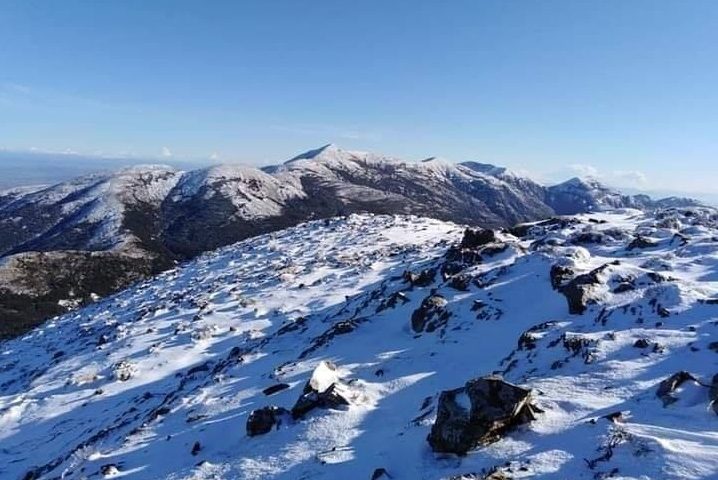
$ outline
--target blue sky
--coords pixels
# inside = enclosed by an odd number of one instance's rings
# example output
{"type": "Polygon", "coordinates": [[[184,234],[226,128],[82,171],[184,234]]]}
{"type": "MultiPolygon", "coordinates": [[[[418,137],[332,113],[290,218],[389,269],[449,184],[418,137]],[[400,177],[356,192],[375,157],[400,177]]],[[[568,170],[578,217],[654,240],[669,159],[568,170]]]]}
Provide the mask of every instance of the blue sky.
{"type": "Polygon", "coordinates": [[[348,148],[377,151],[410,159],[436,155],[455,160],[476,160],[508,166],[549,182],[577,173],[594,175],[612,184],[643,189],[718,193],[718,1],[604,0],[343,1],[73,1],[0,0],[0,148],[11,151],[77,152],[90,155],[206,162],[277,163],[301,151],[332,142],[348,148]]]}

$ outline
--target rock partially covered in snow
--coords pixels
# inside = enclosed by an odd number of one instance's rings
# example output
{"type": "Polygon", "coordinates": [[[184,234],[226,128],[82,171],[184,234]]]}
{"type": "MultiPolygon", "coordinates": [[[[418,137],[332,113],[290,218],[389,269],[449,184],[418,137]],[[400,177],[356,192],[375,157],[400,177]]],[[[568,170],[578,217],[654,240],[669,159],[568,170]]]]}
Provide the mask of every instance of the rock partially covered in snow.
{"type": "Polygon", "coordinates": [[[451,313],[446,309],[447,301],[442,295],[434,294],[425,298],[419,308],[413,312],[411,319],[412,328],[415,332],[419,333],[424,331],[428,332],[432,332],[438,328],[446,324],[451,313]]]}
{"type": "Polygon", "coordinates": [[[523,424],[535,419],[535,413],[540,411],[531,404],[531,391],[504,381],[499,377],[488,376],[468,381],[464,387],[442,392],[439,399],[436,420],[427,439],[432,448],[436,452],[464,455],[473,448],[493,442],[513,427],[523,424]]]}
{"type": "Polygon", "coordinates": [[[331,409],[338,408],[349,405],[348,394],[348,387],[340,382],[338,368],[333,363],[326,361],[322,361],[315,369],[310,379],[305,386],[302,394],[297,401],[291,411],[292,415],[295,419],[301,418],[315,408],[322,408],[331,409]]]}
{"type": "Polygon", "coordinates": [[[337,366],[333,363],[328,361],[321,361],[313,372],[308,384],[311,389],[319,393],[323,393],[339,380],[339,374],[337,366]]]}
{"type": "Polygon", "coordinates": [[[664,407],[674,403],[678,400],[674,393],[679,387],[688,381],[698,382],[698,379],[690,373],[686,371],[679,371],[661,382],[655,394],[663,401],[664,407]]]}

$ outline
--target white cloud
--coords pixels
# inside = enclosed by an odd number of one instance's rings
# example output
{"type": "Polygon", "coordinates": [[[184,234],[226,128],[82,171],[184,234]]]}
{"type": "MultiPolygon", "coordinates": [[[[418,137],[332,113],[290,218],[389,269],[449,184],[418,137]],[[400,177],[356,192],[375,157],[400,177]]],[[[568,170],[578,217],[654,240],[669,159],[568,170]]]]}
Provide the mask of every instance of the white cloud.
{"type": "Polygon", "coordinates": [[[168,147],[164,146],[162,147],[161,156],[164,158],[169,158],[173,156],[172,152],[171,151],[168,147]]]}
{"type": "Polygon", "coordinates": [[[637,183],[641,185],[648,183],[648,179],[645,173],[636,170],[628,171],[619,170],[611,173],[617,178],[624,179],[631,182],[637,183]]]}
{"type": "Polygon", "coordinates": [[[583,164],[572,164],[567,167],[577,175],[581,177],[587,177],[598,178],[600,175],[599,170],[595,167],[591,165],[583,164]]]}
{"type": "Polygon", "coordinates": [[[576,175],[585,178],[587,177],[596,179],[606,184],[621,187],[636,187],[634,188],[645,187],[648,183],[648,178],[645,173],[637,170],[620,170],[604,171],[592,165],[586,164],[572,164],[567,167],[576,175]]]}
{"type": "Polygon", "coordinates": [[[213,152],[209,157],[210,160],[215,161],[219,160],[220,156],[217,152],[213,152]]]}

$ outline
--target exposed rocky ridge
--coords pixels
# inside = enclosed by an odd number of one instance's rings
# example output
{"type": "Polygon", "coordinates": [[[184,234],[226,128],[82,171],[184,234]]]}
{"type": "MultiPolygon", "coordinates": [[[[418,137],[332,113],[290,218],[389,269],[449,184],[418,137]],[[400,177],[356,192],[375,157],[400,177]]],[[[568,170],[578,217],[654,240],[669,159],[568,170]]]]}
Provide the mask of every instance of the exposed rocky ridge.
{"type": "Polygon", "coordinates": [[[163,166],[135,167],[111,174],[97,174],[46,188],[18,189],[0,194],[0,259],[27,252],[46,252],[42,262],[33,262],[41,257],[24,255],[21,262],[13,262],[15,271],[2,273],[9,263],[0,266],[0,311],[5,311],[0,336],[19,332],[45,318],[65,310],[65,306],[86,303],[95,295],[106,295],[110,285],[120,288],[195,256],[242,239],[292,226],[307,220],[361,212],[384,214],[415,214],[453,222],[497,228],[545,218],[559,212],[589,211],[610,207],[654,207],[649,199],[621,195],[594,183],[580,183],[547,188],[499,167],[471,162],[456,164],[434,158],[415,163],[364,152],[346,151],[331,145],[298,156],[284,164],[262,169],[237,166],[217,166],[183,173],[163,166]],[[21,296],[2,278],[41,276],[48,261],[61,270],[49,284],[57,289],[49,295],[26,288],[21,296]],[[97,281],[91,272],[105,269],[127,271],[114,282],[97,281]],[[63,262],[68,258],[82,257],[83,261],[63,262]],[[70,284],[64,280],[73,278],[76,283],[70,284]],[[87,254],[102,251],[103,255],[87,254]]]}
{"type": "Polygon", "coordinates": [[[0,478],[101,478],[118,474],[139,479],[266,479],[403,478],[438,479],[533,478],[713,479],[718,475],[716,324],[718,301],[718,215],[712,209],[694,208],[646,212],[626,210],[551,219],[507,231],[474,230],[430,219],[360,215],[312,222],[221,249],[114,296],[46,323],[26,336],[0,344],[0,478]],[[440,296],[447,317],[430,330],[412,328],[412,318],[432,296],[440,296]],[[589,285],[579,310],[573,310],[563,285],[589,285]],[[449,449],[429,440],[432,430],[462,433],[449,449]],[[650,248],[627,248],[638,236],[653,241],[650,248]],[[480,378],[490,379],[492,386],[467,395],[480,378]]]}

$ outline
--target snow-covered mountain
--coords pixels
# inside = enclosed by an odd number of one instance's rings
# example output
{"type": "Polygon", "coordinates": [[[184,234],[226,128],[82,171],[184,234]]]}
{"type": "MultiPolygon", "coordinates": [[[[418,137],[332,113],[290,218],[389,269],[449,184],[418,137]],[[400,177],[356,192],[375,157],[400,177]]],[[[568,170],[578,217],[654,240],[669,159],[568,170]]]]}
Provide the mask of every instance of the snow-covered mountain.
{"type": "Polygon", "coordinates": [[[718,477],[716,318],[718,314],[718,214],[707,207],[653,211],[623,210],[554,218],[501,231],[469,230],[451,223],[417,217],[360,215],[315,221],[222,248],[111,297],[49,321],[23,337],[0,343],[0,477],[4,479],[95,478],[168,479],[542,479],[709,479],[718,477]]]}
{"type": "Polygon", "coordinates": [[[687,207],[701,205],[695,200],[686,198],[672,197],[654,200],[650,196],[642,194],[634,195],[627,195],[605,186],[596,179],[588,178],[573,178],[565,182],[547,188],[546,201],[558,215],[571,215],[579,213],[619,208],[634,208],[646,210],[675,207],[687,207]]]}
{"type": "Polygon", "coordinates": [[[453,163],[433,157],[421,162],[410,162],[371,153],[350,151],[330,145],[297,156],[283,164],[262,169],[226,165],[185,172],[162,166],[139,166],[113,173],[92,175],[49,187],[21,189],[0,193],[0,317],[0,337],[16,334],[46,317],[107,294],[202,253],[250,237],[292,226],[304,221],[362,212],[381,214],[410,214],[487,227],[508,227],[520,222],[539,220],[558,213],[572,213],[620,207],[654,208],[657,204],[646,197],[627,197],[593,182],[572,181],[549,189],[503,168],[473,162],[453,163]]]}

